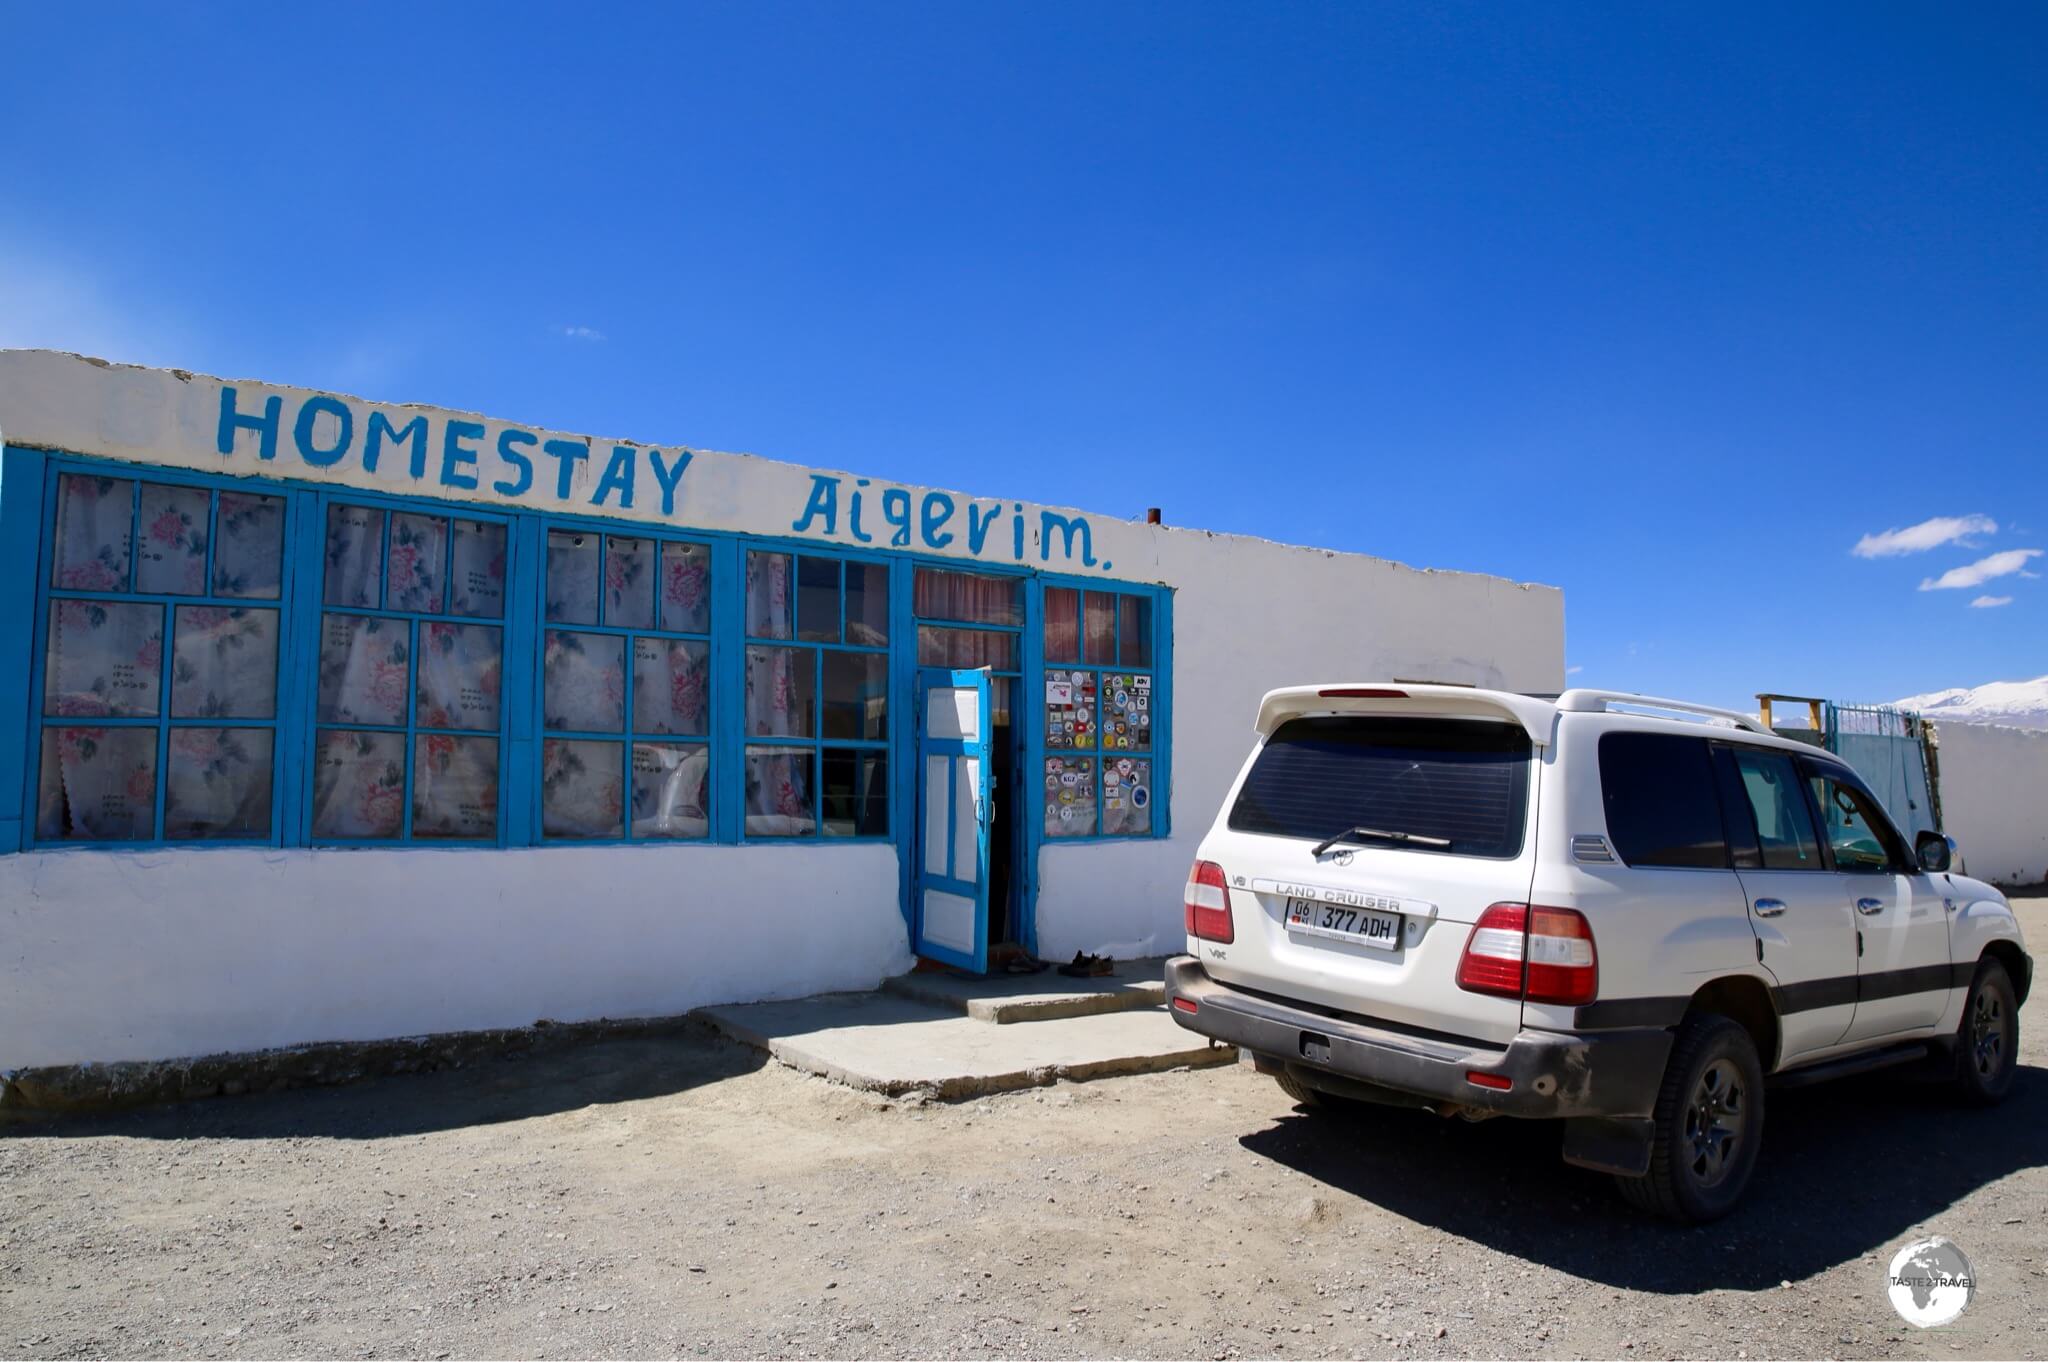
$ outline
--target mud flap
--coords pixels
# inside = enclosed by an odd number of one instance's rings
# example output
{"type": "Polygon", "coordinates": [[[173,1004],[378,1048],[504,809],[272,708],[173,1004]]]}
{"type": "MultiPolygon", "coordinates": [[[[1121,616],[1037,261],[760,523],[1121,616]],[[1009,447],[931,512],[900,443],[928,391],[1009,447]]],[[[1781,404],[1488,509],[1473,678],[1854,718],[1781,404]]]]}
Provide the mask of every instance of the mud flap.
{"type": "Polygon", "coordinates": [[[1645,1175],[1649,1168],[1654,1127],[1653,1119],[1640,1117],[1580,1118],[1567,1119],[1563,1147],[1563,1157],[1566,1162],[1593,1170],[1634,1177],[1645,1175]]]}

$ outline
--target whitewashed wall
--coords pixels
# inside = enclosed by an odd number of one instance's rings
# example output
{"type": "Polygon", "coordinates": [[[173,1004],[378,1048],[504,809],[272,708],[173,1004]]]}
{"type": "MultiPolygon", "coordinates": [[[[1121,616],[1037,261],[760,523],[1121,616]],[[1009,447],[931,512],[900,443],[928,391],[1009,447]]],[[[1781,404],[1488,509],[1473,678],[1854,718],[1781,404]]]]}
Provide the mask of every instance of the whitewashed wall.
{"type": "Polygon", "coordinates": [[[1941,723],[1935,726],[1939,744],[1940,793],[1945,830],[1956,840],[1965,869],[1974,877],[2009,884],[2036,884],[2048,879],[2048,781],[2048,732],[1984,725],[1941,723]]]}

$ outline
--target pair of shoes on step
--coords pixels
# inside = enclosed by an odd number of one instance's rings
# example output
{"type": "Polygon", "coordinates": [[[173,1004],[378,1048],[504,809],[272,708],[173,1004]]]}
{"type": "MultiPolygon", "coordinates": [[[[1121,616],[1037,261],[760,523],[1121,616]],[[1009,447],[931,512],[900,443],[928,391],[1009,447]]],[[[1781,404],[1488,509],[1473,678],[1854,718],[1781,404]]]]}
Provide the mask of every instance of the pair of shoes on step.
{"type": "Polygon", "coordinates": [[[1095,955],[1078,951],[1072,961],[1059,967],[1058,971],[1061,975],[1080,978],[1108,976],[1114,974],[1115,964],[1113,957],[1095,955]]]}

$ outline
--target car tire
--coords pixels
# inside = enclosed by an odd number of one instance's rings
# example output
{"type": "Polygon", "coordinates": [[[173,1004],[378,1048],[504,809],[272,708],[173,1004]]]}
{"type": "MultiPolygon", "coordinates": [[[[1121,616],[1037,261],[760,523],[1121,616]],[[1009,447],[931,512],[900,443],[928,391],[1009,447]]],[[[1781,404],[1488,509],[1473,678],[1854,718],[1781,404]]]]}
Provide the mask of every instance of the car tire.
{"type": "Polygon", "coordinates": [[[1762,1069],[1751,1036],[1741,1025],[1721,1015],[1703,1014],[1689,1018],[1679,1030],[1656,1100],[1650,1166],[1645,1176],[1616,1178],[1622,1196],[1639,1209],[1673,1220],[1700,1224],[1724,1216],[1737,1204],[1753,1172],[1761,1142],[1764,1114],[1762,1069]]]}
{"type": "Polygon", "coordinates": [[[1303,1083],[1287,1070],[1283,1069],[1272,1075],[1282,1091],[1299,1106],[1310,1112],[1327,1114],[1356,1112],[1368,1104],[1322,1092],[1303,1083]]]}
{"type": "Polygon", "coordinates": [[[1992,1106],[2003,1100],[2010,1090],[2016,1073],[2019,1038],[2017,997],[2004,964],[1989,956],[1980,961],[1966,998],[1955,1041],[1954,1089],[1961,1100],[1974,1106],[1992,1106]]]}

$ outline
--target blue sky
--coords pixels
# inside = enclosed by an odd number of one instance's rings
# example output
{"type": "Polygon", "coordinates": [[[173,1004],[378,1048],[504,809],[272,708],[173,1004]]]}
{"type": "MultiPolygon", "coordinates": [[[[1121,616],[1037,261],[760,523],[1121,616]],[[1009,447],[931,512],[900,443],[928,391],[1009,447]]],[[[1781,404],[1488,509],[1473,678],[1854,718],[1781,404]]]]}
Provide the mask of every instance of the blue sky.
{"type": "Polygon", "coordinates": [[[2048,546],[2048,8],[2035,6],[1235,5],[650,6],[639,10],[446,5],[83,7],[11,3],[0,105],[0,340],[466,408],[560,428],[764,454],[899,479],[1224,529],[1563,586],[1572,681],[1734,703],[1765,687],[1863,700],[2048,672],[2046,558],[1964,588],[1920,590],[1953,569],[2048,546]],[[1864,536],[1949,516],[1961,540],[1875,558],[1851,552],[1864,536]]]}

